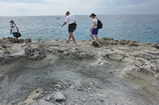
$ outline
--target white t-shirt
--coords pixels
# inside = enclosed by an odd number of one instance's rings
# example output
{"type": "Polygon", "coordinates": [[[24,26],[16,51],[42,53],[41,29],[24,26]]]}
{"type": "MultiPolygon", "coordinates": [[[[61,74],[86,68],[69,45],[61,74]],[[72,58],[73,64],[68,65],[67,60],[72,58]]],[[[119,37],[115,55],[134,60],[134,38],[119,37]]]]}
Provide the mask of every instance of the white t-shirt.
{"type": "Polygon", "coordinates": [[[98,21],[95,17],[93,20],[93,26],[95,22],[96,24],[95,28],[97,28],[97,23],[98,21]]]}
{"type": "Polygon", "coordinates": [[[71,24],[75,22],[76,20],[74,16],[73,15],[70,15],[66,16],[65,22],[68,22],[66,23],[71,24]]]}
{"type": "Polygon", "coordinates": [[[16,32],[17,32],[17,28],[15,24],[15,23],[11,24],[10,25],[10,30],[13,32],[11,33],[16,32]]]}

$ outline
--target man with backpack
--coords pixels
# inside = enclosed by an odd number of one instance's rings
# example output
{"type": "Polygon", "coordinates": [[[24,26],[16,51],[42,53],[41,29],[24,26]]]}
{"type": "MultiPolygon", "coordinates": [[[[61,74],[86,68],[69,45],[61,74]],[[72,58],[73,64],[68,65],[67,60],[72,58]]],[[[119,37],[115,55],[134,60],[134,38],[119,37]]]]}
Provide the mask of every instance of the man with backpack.
{"type": "Polygon", "coordinates": [[[101,21],[96,18],[96,15],[93,12],[90,16],[93,19],[93,25],[90,31],[91,31],[91,33],[90,35],[92,40],[93,40],[93,42],[99,43],[99,40],[98,40],[98,30],[102,28],[102,24],[101,21]],[[94,36],[96,37],[96,40],[94,40],[94,36]],[[93,36],[93,35],[95,35],[93,36]]]}

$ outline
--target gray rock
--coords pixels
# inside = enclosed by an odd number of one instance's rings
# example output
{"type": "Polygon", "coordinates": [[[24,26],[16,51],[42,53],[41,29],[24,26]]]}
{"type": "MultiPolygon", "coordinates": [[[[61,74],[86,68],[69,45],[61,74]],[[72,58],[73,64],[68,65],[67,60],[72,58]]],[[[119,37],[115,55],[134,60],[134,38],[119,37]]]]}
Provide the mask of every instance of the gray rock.
{"type": "Polygon", "coordinates": [[[26,48],[25,51],[25,55],[30,55],[31,53],[30,49],[26,48]]]}
{"type": "MultiPolygon", "coordinates": [[[[126,45],[129,41],[125,40],[121,41],[116,41],[112,39],[102,39],[103,45],[99,48],[95,48],[91,46],[91,42],[87,41],[77,41],[80,46],[75,45],[71,42],[67,44],[64,40],[54,41],[45,41],[43,44],[41,41],[33,43],[13,44],[10,43],[7,38],[6,38],[1,41],[4,43],[4,48],[0,43],[0,61],[3,61],[0,66],[0,103],[3,103],[3,100],[6,100],[5,105],[13,100],[12,105],[17,105],[18,102],[23,102],[34,88],[42,87],[42,90],[36,90],[34,94],[38,94],[31,98],[33,98],[35,102],[28,104],[31,105],[61,105],[65,104],[72,105],[102,105],[111,104],[115,105],[115,102],[120,105],[128,103],[131,104],[155,104],[157,105],[159,97],[159,93],[157,93],[158,88],[159,72],[159,55],[158,57],[159,51],[151,46],[141,45],[141,43],[135,42],[130,42],[141,46],[139,47],[131,47],[126,45]],[[14,63],[3,64],[4,61],[11,61],[14,63]],[[34,61],[40,59],[44,58],[46,53],[48,55],[44,60],[34,61]],[[10,53],[2,53],[6,50],[10,51],[10,53]],[[60,92],[55,92],[56,90],[64,92],[63,94],[60,92]],[[126,96],[133,100],[126,99],[125,100],[126,96]],[[114,46],[115,43],[120,45],[114,46]],[[5,76],[4,80],[1,76],[5,76]],[[16,99],[21,99],[19,100],[13,101],[16,99]],[[108,43],[108,46],[104,46],[108,43]],[[34,60],[29,60],[31,59],[36,59],[34,60]],[[65,93],[67,96],[66,98],[65,93]]],[[[24,103],[20,104],[23,105],[24,103]]]]}
{"type": "Polygon", "coordinates": [[[66,42],[68,40],[64,39],[57,39],[58,42],[66,42]]]}
{"type": "Polygon", "coordinates": [[[31,49],[27,48],[25,50],[25,55],[32,59],[39,60],[45,58],[43,57],[47,57],[46,56],[45,52],[36,48],[31,49]]]}
{"type": "Polygon", "coordinates": [[[95,56],[89,52],[83,52],[79,54],[78,57],[83,58],[93,58],[95,56]]]}
{"type": "Polygon", "coordinates": [[[113,60],[119,60],[123,59],[123,55],[113,54],[108,54],[108,57],[113,60]]]}
{"type": "Polygon", "coordinates": [[[137,47],[141,45],[137,42],[131,42],[127,45],[137,47]]]}
{"type": "Polygon", "coordinates": [[[15,41],[15,39],[11,37],[8,37],[6,40],[10,42],[12,45],[15,41]]]}
{"type": "Polygon", "coordinates": [[[56,92],[54,96],[54,99],[57,101],[65,101],[66,99],[64,95],[60,92],[56,92]]]}
{"type": "Polygon", "coordinates": [[[5,48],[11,48],[11,45],[9,44],[4,43],[3,45],[2,43],[2,47],[5,48]]]}
{"type": "Polygon", "coordinates": [[[119,44],[125,45],[129,43],[131,41],[127,40],[121,40],[120,39],[119,44]]]}
{"type": "Polygon", "coordinates": [[[159,73],[157,73],[154,75],[157,80],[159,80],[159,73]]]}
{"type": "Polygon", "coordinates": [[[112,38],[102,38],[102,40],[108,40],[106,41],[115,40],[112,38]]]}
{"type": "Polygon", "coordinates": [[[46,101],[49,101],[53,99],[53,94],[51,94],[46,97],[46,101]]]}
{"type": "Polygon", "coordinates": [[[29,43],[33,41],[30,39],[25,39],[24,41],[25,43],[29,43]]]}
{"type": "Polygon", "coordinates": [[[9,52],[7,49],[2,52],[5,54],[10,54],[10,50],[9,52]]]}
{"type": "Polygon", "coordinates": [[[0,40],[0,44],[3,44],[3,40],[1,38],[0,40]]]}
{"type": "Polygon", "coordinates": [[[50,102],[46,102],[45,100],[40,100],[33,103],[27,105],[56,105],[50,102]]]}
{"type": "Polygon", "coordinates": [[[23,39],[19,39],[20,44],[21,43],[24,43],[26,41],[23,39]]]}

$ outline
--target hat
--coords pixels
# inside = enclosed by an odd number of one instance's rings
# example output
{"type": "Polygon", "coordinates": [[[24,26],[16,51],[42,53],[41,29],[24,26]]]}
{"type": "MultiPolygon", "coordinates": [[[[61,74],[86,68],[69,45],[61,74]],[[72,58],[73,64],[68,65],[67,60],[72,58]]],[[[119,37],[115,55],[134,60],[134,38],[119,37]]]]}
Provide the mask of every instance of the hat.
{"type": "Polygon", "coordinates": [[[93,12],[90,16],[90,17],[95,16],[96,16],[93,12]]]}
{"type": "Polygon", "coordinates": [[[11,20],[10,23],[15,21],[11,20]]]}

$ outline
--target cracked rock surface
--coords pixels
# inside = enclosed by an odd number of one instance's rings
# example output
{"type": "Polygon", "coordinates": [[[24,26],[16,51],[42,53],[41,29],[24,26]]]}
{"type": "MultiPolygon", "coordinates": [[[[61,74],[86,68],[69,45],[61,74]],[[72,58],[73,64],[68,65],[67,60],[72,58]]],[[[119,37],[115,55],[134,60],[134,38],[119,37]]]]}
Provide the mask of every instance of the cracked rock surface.
{"type": "Polygon", "coordinates": [[[111,38],[104,38],[100,39],[100,45],[98,48],[91,45],[91,41],[77,41],[77,45],[71,42],[68,42],[64,39],[45,41],[40,39],[36,42],[31,42],[31,39],[21,40],[20,43],[13,43],[13,38],[4,38],[0,40],[0,105],[159,105],[159,50],[150,43],[143,43],[135,41],[123,40],[115,40],[111,38]]]}

